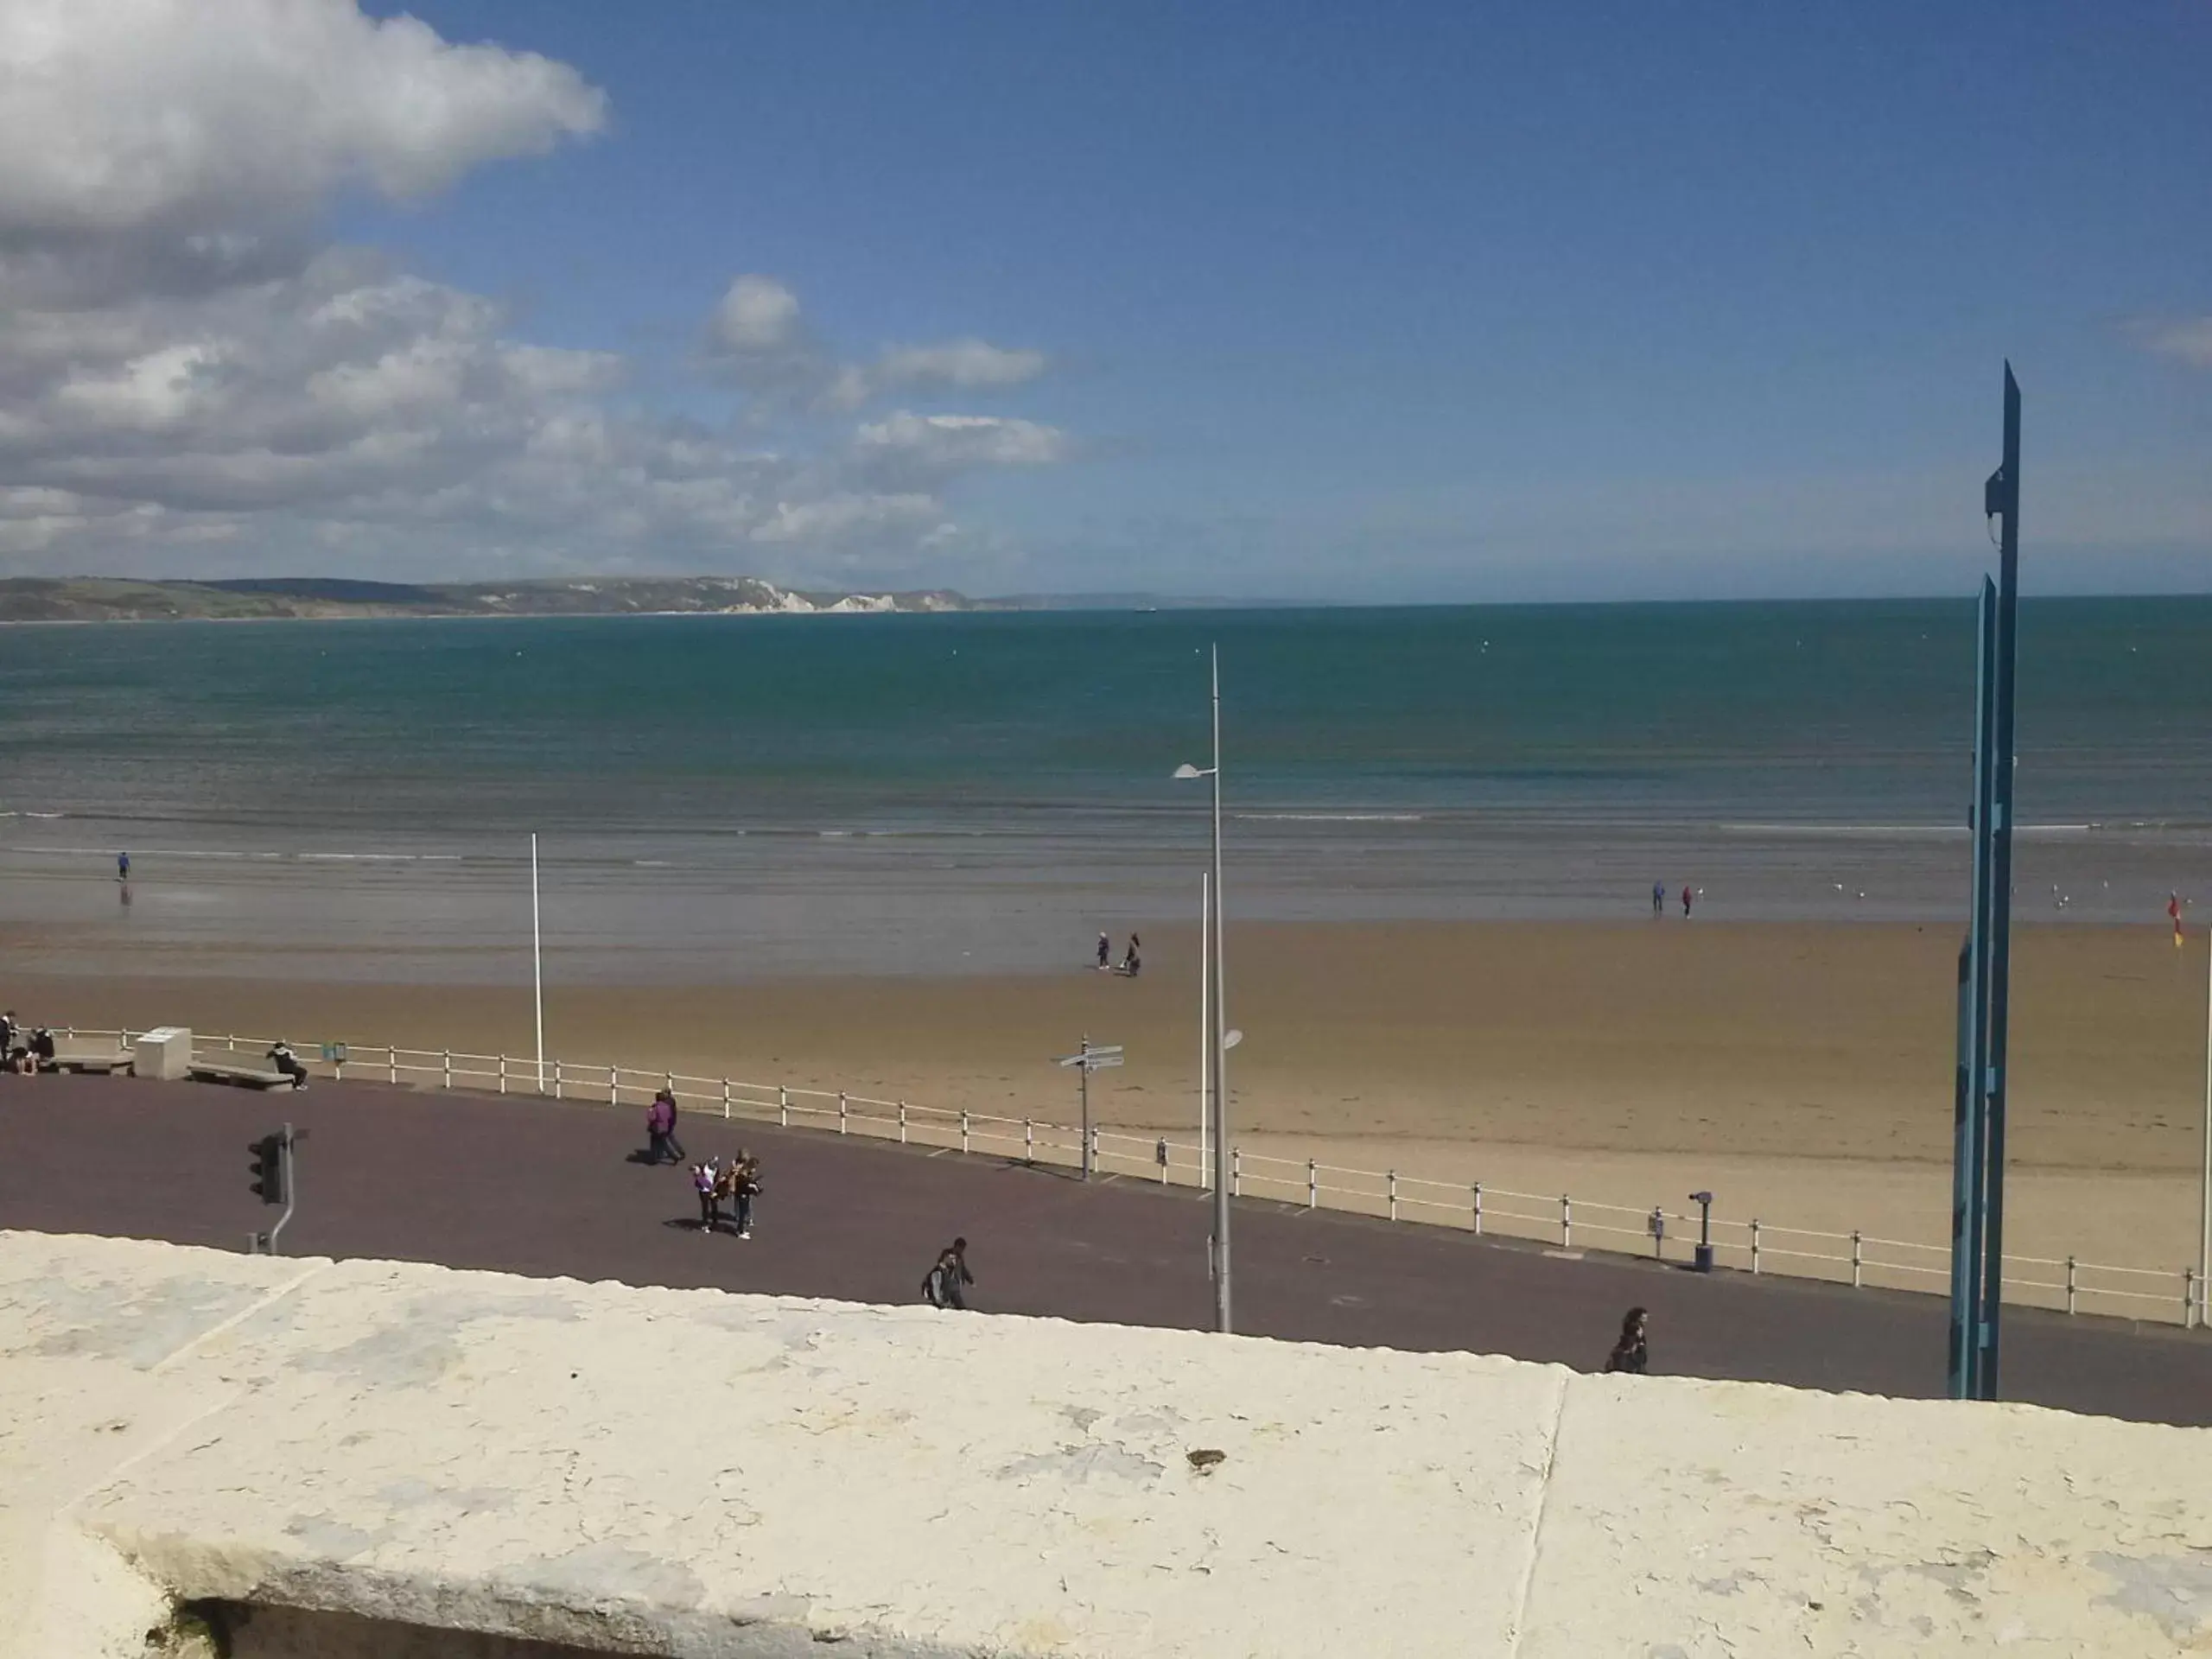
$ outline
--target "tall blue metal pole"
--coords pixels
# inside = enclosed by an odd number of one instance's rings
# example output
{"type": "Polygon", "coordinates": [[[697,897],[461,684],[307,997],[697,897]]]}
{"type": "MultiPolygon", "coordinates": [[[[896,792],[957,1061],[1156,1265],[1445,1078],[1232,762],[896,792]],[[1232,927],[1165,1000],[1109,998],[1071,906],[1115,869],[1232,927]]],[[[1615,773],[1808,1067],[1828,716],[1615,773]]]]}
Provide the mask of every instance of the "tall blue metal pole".
{"type": "Polygon", "coordinates": [[[2004,372],[2004,443],[2002,465],[1986,492],[1986,505],[2002,514],[1999,591],[1991,881],[1993,902],[1987,1023],[1986,1276],[1983,1293],[1986,1335],[1978,1397],[1999,1398],[2009,1015],[2009,961],[2014,778],[2021,396],[2008,360],[2004,372]]]}
{"type": "Polygon", "coordinates": [[[2005,369],[2003,461],[1986,486],[1985,511],[2002,522],[1998,581],[1984,580],[1978,612],[1974,788],[1971,815],[1974,844],[1970,928],[1960,960],[1949,1379],[1953,1397],[1993,1400],[1999,1396],[2003,1285],[2003,1237],[2013,806],[2021,394],[2008,362],[2005,369]]]}
{"type": "Polygon", "coordinates": [[[1993,798],[1995,629],[1998,612],[1995,586],[1986,576],[1977,611],[1976,694],[1972,791],[1968,814],[1973,845],[1968,933],[1958,956],[1957,1055],[1955,1081],[1955,1185],[1952,1240],[1952,1285],[1948,1352],[1948,1390],[1953,1399],[1980,1398],[1986,1281],[1984,1244],[1987,1185],[1985,1090],[1987,1073],[1987,1020],[1992,903],[1990,836],[1993,798]]]}

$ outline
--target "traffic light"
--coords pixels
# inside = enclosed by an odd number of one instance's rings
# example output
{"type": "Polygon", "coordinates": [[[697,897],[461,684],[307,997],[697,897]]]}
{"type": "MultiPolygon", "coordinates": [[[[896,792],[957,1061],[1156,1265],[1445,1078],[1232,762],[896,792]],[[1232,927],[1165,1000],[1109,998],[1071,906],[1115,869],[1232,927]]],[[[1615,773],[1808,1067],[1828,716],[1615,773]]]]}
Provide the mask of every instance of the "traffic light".
{"type": "Polygon", "coordinates": [[[254,1160],[251,1189],[265,1205],[276,1205],[286,1203],[283,1153],[284,1137],[280,1134],[272,1133],[249,1144],[254,1160]]]}

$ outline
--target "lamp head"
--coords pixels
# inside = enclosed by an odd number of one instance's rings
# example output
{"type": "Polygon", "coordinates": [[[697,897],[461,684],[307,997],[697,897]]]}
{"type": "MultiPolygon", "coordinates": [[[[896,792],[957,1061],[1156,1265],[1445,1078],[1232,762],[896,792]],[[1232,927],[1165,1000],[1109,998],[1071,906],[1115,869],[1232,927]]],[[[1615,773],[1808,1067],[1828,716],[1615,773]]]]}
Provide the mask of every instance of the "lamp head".
{"type": "Polygon", "coordinates": [[[1178,766],[1173,776],[1176,780],[1192,780],[1208,775],[1205,772],[1187,762],[1178,766]]]}

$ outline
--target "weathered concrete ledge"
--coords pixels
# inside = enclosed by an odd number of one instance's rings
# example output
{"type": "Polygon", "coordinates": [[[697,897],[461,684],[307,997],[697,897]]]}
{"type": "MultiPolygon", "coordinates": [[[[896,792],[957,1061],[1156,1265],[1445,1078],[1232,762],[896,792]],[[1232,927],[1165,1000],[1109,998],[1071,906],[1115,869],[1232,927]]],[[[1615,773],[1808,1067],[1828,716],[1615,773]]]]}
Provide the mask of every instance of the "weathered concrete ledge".
{"type": "Polygon", "coordinates": [[[2212,1649],[2212,1433],[2018,1408],[1894,1402],[1748,1384],[1597,1377],[1490,1357],[1347,1351],[1179,1332],[510,1277],[397,1263],[258,1258],[143,1243],[9,1233],[0,1249],[0,1656],[142,1656],[181,1600],[216,1597],[665,1656],[1017,1656],[1637,1655],[1967,1653],[2125,1656],[2212,1649]]]}

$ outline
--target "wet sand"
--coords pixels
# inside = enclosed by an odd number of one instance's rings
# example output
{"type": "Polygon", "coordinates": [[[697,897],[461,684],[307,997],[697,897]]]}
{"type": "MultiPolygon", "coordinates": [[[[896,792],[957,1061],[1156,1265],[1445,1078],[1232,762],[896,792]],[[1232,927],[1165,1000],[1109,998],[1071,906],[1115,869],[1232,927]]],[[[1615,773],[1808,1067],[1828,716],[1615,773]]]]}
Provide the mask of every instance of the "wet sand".
{"type": "MultiPolygon", "coordinates": [[[[1956,930],[1939,925],[1691,923],[1231,925],[1230,1013],[1248,1038],[1231,1058],[1237,1141],[1248,1153],[1643,1207],[1709,1185],[1726,1216],[1941,1244],[1948,1235],[1956,930]]],[[[1084,1037],[1127,1046],[1128,1065],[1094,1080],[1093,1111],[1103,1124],[1195,1141],[1198,1055],[1194,928],[1147,927],[1144,976],[1130,982],[1077,965],[1060,974],[966,977],[804,978],[716,986],[553,985],[547,989],[547,1051],[568,1062],[624,1064],[1066,1122],[1075,1114],[1073,1076],[1051,1065],[1084,1037]]],[[[2170,1270],[2194,1259],[2206,1022],[2204,942],[2176,952],[2163,930],[2069,925],[2021,928],[2015,955],[2010,1249],[2170,1270]]],[[[532,1045],[529,988],[29,974],[9,971],[0,997],[26,1018],[82,1027],[184,1022],[200,1031],[525,1054],[532,1045]]],[[[1,963],[35,964],[24,940],[0,938],[1,963]]]]}

